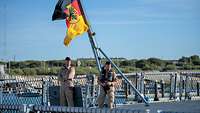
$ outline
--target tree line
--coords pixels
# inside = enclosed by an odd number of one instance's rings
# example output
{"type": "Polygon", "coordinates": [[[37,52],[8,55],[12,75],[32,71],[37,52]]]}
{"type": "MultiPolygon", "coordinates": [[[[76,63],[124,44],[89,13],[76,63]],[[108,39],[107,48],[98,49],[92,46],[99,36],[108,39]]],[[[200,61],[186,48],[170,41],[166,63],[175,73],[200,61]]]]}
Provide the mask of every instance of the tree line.
{"type": "MultiPolygon", "coordinates": [[[[166,71],[187,70],[200,70],[200,59],[198,55],[192,55],[194,56],[186,57],[181,57],[180,59],[176,60],[164,60],[157,58],[139,59],[141,60],[134,59],[116,58],[112,58],[112,59],[118,67],[119,66],[122,71],[122,72],[126,73],[144,71],[166,71]]],[[[5,64],[7,68],[6,67],[6,72],[12,75],[57,75],[64,64],[64,60],[58,60],[40,61],[30,60],[28,61],[16,61],[4,62],[0,61],[0,64],[5,64]]],[[[81,58],[72,61],[73,64],[76,68],[76,73],[77,75],[93,73],[91,74],[98,74],[98,71],[96,67],[96,63],[94,58],[81,58]]],[[[106,61],[106,59],[101,59],[103,65],[106,61]]]]}

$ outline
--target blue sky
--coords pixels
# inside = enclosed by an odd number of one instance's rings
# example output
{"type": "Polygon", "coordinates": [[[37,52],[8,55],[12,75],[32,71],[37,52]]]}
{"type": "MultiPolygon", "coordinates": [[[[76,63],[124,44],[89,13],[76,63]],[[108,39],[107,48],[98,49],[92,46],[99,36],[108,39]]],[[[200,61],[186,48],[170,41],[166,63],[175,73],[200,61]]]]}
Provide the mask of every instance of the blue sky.
{"type": "MultiPolygon", "coordinates": [[[[183,56],[188,56],[196,54],[200,56],[200,6],[200,0],[82,0],[89,21],[93,29],[96,33],[96,39],[100,47],[111,57],[124,57],[130,59],[139,59],[152,57],[156,57],[164,59],[177,59],[183,56]]],[[[16,60],[31,60],[29,59],[38,60],[62,59],[66,56],[71,56],[72,58],[93,57],[92,50],[86,33],[72,41],[70,47],[65,47],[63,44],[66,28],[65,21],[51,21],[51,17],[57,0],[0,0],[0,59],[11,59],[15,56],[16,60]]]]}

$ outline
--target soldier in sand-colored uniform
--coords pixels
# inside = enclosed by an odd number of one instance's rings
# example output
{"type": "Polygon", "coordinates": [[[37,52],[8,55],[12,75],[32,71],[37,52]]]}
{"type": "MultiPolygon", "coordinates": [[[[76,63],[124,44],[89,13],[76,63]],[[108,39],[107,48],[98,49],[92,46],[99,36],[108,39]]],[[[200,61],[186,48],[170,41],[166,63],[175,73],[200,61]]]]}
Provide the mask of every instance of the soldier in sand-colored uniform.
{"type": "Polygon", "coordinates": [[[61,84],[60,91],[60,105],[64,106],[66,105],[66,101],[67,99],[67,103],[69,107],[73,107],[74,106],[73,95],[74,94],[73,90],[74,86],[73,81],[75,74],[75,69],[72,65],[71,67],[71,59],[68,57],[66,57],[65,60],[65,64],[61,70],[59,76],[59,80],[61,84]]]}
{"type": "Polygon", "coordinates": [[[114,95],[115,89],[115,87],[114,87],[117,81],[116,75],[114,71],[114,70],[111,69],[111,64],[110,62],[106,62],[105,66],[103,68],[100,76],[98,80],[98,82],[100,86],[100,93],[97,99],[98,105],[101,108],[103,108],[105,99],[107,94],[108,98],[108,107],[112,109],[114,105],[114,101],[115,93],[114,95]]]}

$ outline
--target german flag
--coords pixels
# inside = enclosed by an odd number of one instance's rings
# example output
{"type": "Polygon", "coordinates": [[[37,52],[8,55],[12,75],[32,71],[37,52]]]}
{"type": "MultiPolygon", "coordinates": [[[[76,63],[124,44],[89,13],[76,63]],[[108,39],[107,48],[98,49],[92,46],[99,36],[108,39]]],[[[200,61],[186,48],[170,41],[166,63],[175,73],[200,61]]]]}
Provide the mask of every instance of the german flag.
{"type": "Polygon", "coordinates": [[[70,44],[71,40],[75,38],[77,36],[81,35],[88,30],[88,27],[85,22],[81,13],[79,6],[79,4],[77,0],[72,0],[71,4],[67,5],[65,10],[64,11],[66,15],[69,15],[66,18],[67,31],[64,41],[64,45],[68,46],[70,44]]]}

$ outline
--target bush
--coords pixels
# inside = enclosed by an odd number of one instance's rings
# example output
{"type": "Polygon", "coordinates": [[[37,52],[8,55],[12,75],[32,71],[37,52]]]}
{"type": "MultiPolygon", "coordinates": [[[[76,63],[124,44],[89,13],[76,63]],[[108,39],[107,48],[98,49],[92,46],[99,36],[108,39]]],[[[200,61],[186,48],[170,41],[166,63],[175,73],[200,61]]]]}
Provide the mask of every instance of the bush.
{"type": "Polygon", "coordinates": [[[24,72],[20,69],[11,69],[9,74],[12,75],[24,75],[24,72]]]}
{"type": "Polygon", "coordinates": [[[157,66],[161,66],[165,65],[166,62],[157,58],[149,58],[147,61],[151,64],[153,64],[157,66]]]}
{"type": "Polygon", "coordinates": [[[0,61],[1,66],[2,65],[5,65],[6,63],[2,61],[0,61]]]}
{"type": "Polygon", "coordinates": [[[136,61],[136,68],[140,68],[143,69],[147,64],[148,66],[148,62],[145,60],[138,60],[140,61],[136,61]]]}
{"type": "Polygon", "coordinates": [[[45,74],[52,75],[57,75],[59,72],[61,68],[57,67],[51,67],[53,68],[48,68],[48,72],[45,74]]]}
{"type": "Polygon", "coordinates": [[[25,68],[23,69],[24,75],[28,76],[31,75],[36,75],[37,73],[36,69],[32,68],[25,68]]]}
{"type": "Polygon", "coordinates": [[[186,57],[183,57],[181,58],[177,61],[184,63],[190,63],[190,58],[186,57]]]}
{"type": "Polygon", "coordinates": [[[47,73],[47,69],[43,68],[35,68],[36,70],[37,75],[46,75],[47,73]]]}
{"type": "Polygon", "coordinates": [[[193,69],[196,70],[200,70],[200,65],[196,66],[193,66],[193,69]]]}
{"type": "Polygon", "coordinates": [[[131,60],[125,60],[120,62],[120,66],[135,66],[135,61],[131,60]]]}
{"type": "Polygon", "coordinates": [[[42,65],[42,63],[38,61],[26,61],[27,65],[27,67],[34,68],[41,67],[42,65]]]}
{"type": "Polygon", "coordinates": [[[183,64],[183,69],[186,70],[191,70],[193,66],[189,64],[185,64],[184,66],[183,64]]]}
{"type": "Polygon", "coordinates": [[[88,74],[92,73],[90,74],[99,74],[99,73],[97,69],[98,68],[90,67],[92,68],[88,67],[76,67],[76,75],[88,74]]]}
{"type": "Polygon", "coordinates": [[[167,65],[163,68],[163,71],[169,71],[176,70],[177,69],[175,65],[171,64],[167,65]]]}
{"type": "Polygon", "coordinates": [[[127,66],[129,67],[124,67],[120,68],[123,73],[130,73],[138,71],[141,71],[141,69],[135,67],[131,67],[127,66]]]}
{"type": "Polygon", "coordinates": [[[46,64],[50,67],[56,67],[63,66],[64,62],[64,60],[49,60],[51,61],[46,61],[46,64]]]}
{"type": "Polygon", "coordinates": [[[142,70],[146,71],[153,70],[154,70],[150,65],[146,64],[142,67],[142,70]]]}

